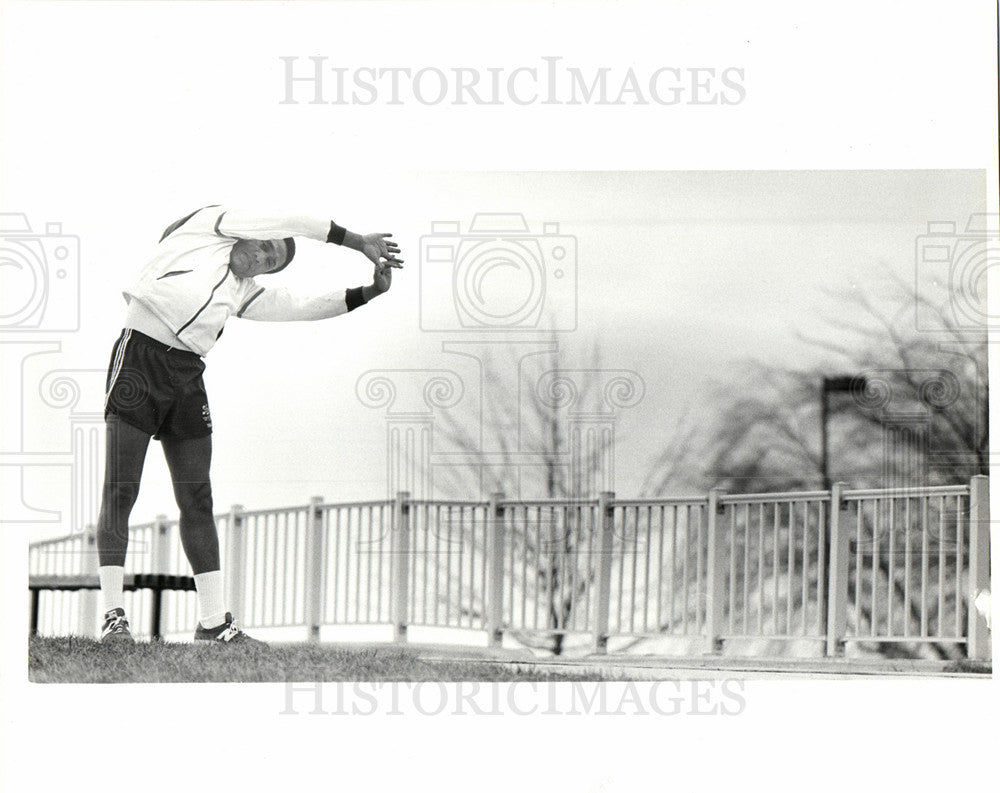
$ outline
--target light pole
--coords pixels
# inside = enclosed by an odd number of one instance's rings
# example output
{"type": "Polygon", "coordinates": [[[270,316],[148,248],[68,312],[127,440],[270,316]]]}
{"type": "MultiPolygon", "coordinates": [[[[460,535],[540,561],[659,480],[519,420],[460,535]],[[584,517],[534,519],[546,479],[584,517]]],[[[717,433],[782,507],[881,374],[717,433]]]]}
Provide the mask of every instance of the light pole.
{"type": "Polygon", "coordinates": [[[822,489],[830,491],[831,481],[829,473],[828,444],[828,420],[829,414],[828,393],[846,393],[862,391],[867,387],[867,379],[863,376],[843,376],[829,377],[823,376],[821,387],[820,421],[821,429],[820,468],[823,482],[822,489]]]}
{"type": "MultiPolygon", "coordinates": [[[[831,491],[832,483],[829,471],[828,446],[828,420],[829,416],[828,393],[853,393],[863,392],[868,385],[865,376],[843,376],[829,377],[823,376],[821,386],[820,416],[821,432],[820,465],[823,490],[831,491]]],[[[831,499],[830,509],[826,511],[822,527],[824,548],[823,563],[821,571],[823,586],[818,588],[824,595],[818,599],[818,604],[824,636],[827,631],[827,598],[829,587],[830,563],[830,510],[836,508],[831,499]]]]}

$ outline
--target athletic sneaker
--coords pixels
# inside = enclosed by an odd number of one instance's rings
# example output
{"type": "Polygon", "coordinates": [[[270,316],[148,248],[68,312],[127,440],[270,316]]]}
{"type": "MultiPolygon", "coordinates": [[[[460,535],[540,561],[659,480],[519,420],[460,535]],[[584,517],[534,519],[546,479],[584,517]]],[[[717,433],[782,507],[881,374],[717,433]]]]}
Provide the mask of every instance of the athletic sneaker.
{"type": "Polygon", "coordinates": [[[136,644],[131,634],[124,609],[119,607],[109,611],[104,615],[105,619],[101,633],[101,644],[136,644]]]}
{"type": "Polygon", "coordinates": [[[226,644],[237,644],[249,647],[265,648],[269,645],[264,642],[252,638],[239,628],[231,613],[227,612],[225,616],[225,621],[222,625],[212,628],[205,628],[198,624],[194,636],[195,641],[208,641],[226,644]]]}

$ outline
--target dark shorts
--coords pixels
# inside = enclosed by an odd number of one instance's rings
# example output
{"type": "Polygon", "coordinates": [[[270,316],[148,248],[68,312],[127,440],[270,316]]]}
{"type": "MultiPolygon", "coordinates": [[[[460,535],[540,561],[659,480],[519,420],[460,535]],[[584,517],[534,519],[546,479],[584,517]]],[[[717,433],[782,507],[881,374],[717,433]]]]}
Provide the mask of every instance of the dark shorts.
{"type": "Polygon", "coordinates": [[[202,376],[205,366],[201,357],[193,352],[172,348],[133,329],[125,329],[113,347],[106,385],[105,418],[115,416],[158,439],[162,436],[189,439],[201,438],[211,434],[212,427],[207,396],[202,376]]]}

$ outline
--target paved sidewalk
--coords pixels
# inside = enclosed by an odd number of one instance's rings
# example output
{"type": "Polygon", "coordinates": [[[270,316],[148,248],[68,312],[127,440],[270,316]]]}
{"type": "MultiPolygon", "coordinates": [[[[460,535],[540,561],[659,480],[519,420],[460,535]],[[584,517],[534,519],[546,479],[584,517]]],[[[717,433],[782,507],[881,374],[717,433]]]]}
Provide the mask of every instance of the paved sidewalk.
{"type": "Polygon", "coordinates": [[[587,656],[574,658],[538,657],[526,649],[491,648],[441,644],[408,644],[402,645],[365,643],[349,647],[377,648],[382,651],[392,648],[428,659],[454,660],[461,659],[492,662],[514,669],[550,669],[554,672],[593,673],[594,679],[617,680],[677,680],[735,678],[748,679],[940,678],[991,679],[991,666],[982,663],[899,659],[825,658],[748,658],[717,656],[697,656],[675,657],[628,655],[587,656]]]}

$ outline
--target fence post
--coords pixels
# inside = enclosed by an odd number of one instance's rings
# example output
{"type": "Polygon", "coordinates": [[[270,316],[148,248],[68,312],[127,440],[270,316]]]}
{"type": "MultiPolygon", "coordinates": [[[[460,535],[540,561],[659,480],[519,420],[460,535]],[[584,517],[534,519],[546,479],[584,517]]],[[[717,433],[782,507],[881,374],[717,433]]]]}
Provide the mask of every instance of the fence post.
{"type": "MultiPolygon", "coordinates": [[[[77,633],[83,636],[93,637],[97,635],[98,625],[97,603],[99,592],[95,590],[81,590],[78,595],[79,599],[77,633]]],[[[99,564],[96,529],[94,525],[87,525],[83,533],[81,567],[80,573],[97,577],[99,564]]]]}
{"type": "Polygon", "coordinates": [[[244,506],[239,504],[233,504],[230,509],[227,527],[227,561],[225,574],[226,590],[226,602],[229,610],[241,621],[244,617],[246,562],[246,534],[244,530],[244,506]]]}
{"type": "Polygon", "coordinates": [[[595,654],[607,654],[610,606],[610,592],[613,546],[614,524],[614,508],[613,503],[615,495],[611,490],[599,493],[598,512],[599,551],[596,561],[597,569],[594,628],[594,643],[593,650],[595,654]]]}
{"type": "Polygon", "coordinates": [[[707,556],[706,560],[707,578],[706,628],[707,652],[711,654],[722,653],[722,640],[720,636],[724,619],[724,613],[730,542],[726,542],[721,535],[719,516],[724,514],[725,508],[720,499],[724,491],[718,488],[710,490],[708,502],[707,556]]]}
{"type": "Polygon", "coordinates": [[[972,477],[970,484],[969,545],[969,567],[967,591],[967,610],[968,614],[967,653],[970,659],[989,660],[992,654],[990,628],[984,615],[979,612],[976,601],[981,592],[990,590],[990,525],[989,502],[989,478],[983,474],[972,477]]]}
{"type": "Polygon", "coordinates": [[[391,548],[394,564],[394,575],[392,583],[392,618],[394,630],[394,642],[405,642],[407,637],[407,627],[409,612],[409,573],[411,546],[410,539],[410,493],[406,491],[398,491],[395,499],[393,529],[391,540],[391,548]]]}
{"type": "Polygon", "coordinates": [[[826,654],[831,657],[842,654],[847,622],[847,599],[849,564],[849,550],[850,540],[847,522],[841,520],[841,514],[845,506],[842,495],[846,485],[842,481],[832,484],[829,512],[830,548],[828,560],[829,576],[827,587],[826,654]]]}
{"type": "Polygon", "coordinates": [[[503,596],[505,535],[503,497],[502,491],[491,494],[488,506],[486,561],[488,573],[488,587],[485,596],[486,627],[489,647],[501,647],[503,637],[503,596]]]}
{"type": "Polygon", "coordinates": [[[152,530],[150,568],[149,572],[153,574],[167,574],[169,565],[169,548],[168,531],[169,527],[167,515],[158,513],[152,530]]]}
{"type": "Polygon", "coordinates": [[[324,582],[323,575],[326,564],[325,536],[323,522],[322,496],[314,496],[310,501],[305,548],[304,607],[308,641],[318,642],[320,637],[320,627],[323,621],[322,607],[324,582]]]}

